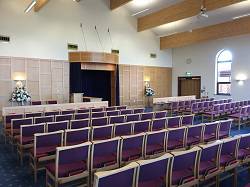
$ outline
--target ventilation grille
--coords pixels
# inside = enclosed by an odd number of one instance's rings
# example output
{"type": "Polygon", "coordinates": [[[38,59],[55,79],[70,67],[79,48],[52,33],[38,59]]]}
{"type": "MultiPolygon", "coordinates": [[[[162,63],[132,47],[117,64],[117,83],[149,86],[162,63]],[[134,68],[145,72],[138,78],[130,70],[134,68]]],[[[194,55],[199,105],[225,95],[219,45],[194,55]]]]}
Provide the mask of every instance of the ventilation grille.
{"type": "Polygon", "coordinates": [[[6,36],[0,35],[0,42],[5,42],[6,43],[10,42],[10,37],[6,36]]]}

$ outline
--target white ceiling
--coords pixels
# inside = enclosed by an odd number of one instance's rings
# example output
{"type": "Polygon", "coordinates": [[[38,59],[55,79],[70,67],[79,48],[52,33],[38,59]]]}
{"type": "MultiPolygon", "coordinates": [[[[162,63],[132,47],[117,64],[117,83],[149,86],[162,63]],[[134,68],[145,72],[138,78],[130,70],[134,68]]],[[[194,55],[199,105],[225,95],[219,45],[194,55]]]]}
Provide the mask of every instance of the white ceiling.
{"type": "MultiPolygon", "coordinates": [[[[233,17],[239,16],[250,13],[250,0],[246,0],[246,1],[212,11],[210,11],[207,13],[209,16],[208,18],[200,17],[199,18],[196,16],[167,24],[151,29],[157,36],[165,36],[181,32],[190,31],[193,29],[198,28],[206,27],[207,26],[225,22],[232,20],[233,17]]],[[[145,13],[138,15],[137,17],[145,15],[151,13],[168,6],[181,2],[183,0],[135,0],[138,1],[147,1],[149,2],[144,5],[140,6],[132,2],[126,5],[126,8],[133,14],[142,10],[149,8],[150,10],[145,12],[145,13]]]]}

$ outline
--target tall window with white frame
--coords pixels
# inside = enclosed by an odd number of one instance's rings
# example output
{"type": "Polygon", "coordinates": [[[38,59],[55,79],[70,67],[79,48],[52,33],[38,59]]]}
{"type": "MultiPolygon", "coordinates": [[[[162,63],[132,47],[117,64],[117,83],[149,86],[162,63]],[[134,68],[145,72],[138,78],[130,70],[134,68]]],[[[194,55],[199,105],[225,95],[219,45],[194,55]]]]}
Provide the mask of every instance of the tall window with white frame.
{"type": "Polygon", "coordinates": [[[233,58],[232,57],[232,53],[228,50],[222,50],[217,54],[216,65],[216,94],[219,95],[230,95],[231,93],[231,74],[232,62],[233,58]]]}

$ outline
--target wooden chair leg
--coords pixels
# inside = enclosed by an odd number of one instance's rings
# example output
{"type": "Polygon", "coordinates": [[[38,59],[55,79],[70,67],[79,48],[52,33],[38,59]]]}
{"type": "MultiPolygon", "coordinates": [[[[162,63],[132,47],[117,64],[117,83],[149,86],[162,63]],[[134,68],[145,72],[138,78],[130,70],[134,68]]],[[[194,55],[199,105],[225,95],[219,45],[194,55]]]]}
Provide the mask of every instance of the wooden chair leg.
{"type": "Polygon", "coordinates": [[[218,175],[216,175],[216,187],[219,187],[220,185],[220,176],[218,175]]]}

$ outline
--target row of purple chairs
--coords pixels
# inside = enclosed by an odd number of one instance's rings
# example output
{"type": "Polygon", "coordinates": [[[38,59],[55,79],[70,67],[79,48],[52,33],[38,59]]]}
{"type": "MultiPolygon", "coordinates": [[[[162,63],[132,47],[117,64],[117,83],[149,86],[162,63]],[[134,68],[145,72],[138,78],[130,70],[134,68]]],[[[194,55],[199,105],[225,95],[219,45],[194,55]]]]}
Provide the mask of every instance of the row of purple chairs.
{"type": "MultiPolygon", "coordinates": [[[[187,148],[201,143],[205,143],[217,140],[219,138],[228,137],[230,132],[231,121],[219,122],[215,124],[207,124],[202,126],[198,126],[182,127],[174,129],[165,130],[154,132],[149,132],[137,131],[134,135],[120,136],[121,135],[111,138],[114,139],[121,136],[123,142],[115,149],[119,149],[123,150],[119,157],[119,165],[127,163],[138,159],[145,158],[153,156],[174,150],[183,150],[187,148]],[[192,142],[188,142],[191,138],[192,142]],[[193,141],[194,137],[197,140],[193,141]]],[[[49,156],[51,156],[51,152],[55,151],[58,141],[54,142],[52,137],[56,137],[60,136],[62,140],[60,146],[63,146],[64,141],[66,145],[73,145],[85,142],[90,139],[90,131],[89,127],[84,129],[72,130],[66,132],[65,142],[64,140],[64,136],[61,137],[58,132],[40,133],[34,135],[34,148],[31,152],[33,155],[33,161],[31,164],[35,171],[37,167],[37,163],[34,161],[38,161],[41,155],[41,162],[48,159],[48,160],[53,159],[49,156]],[[39,148],[40,152],[36,152],[39,148]]],[[[112,128],[105,127],[107,129],[94,128],[91,135],[93,142],[100,141],[105,142],[109,142],[112,135],[112,128]]],[[[58,131],[63,133],[64,131],[58,131]]]]}
{"type": "Polygon", "coordinates": [[[36,105],[49,104],[57,104],[58,103],[57,100],[54,100],[42,101],[37,100],[37,101],[34,100],[29,103],[32,105],[36,105]]]}
{"type": "MultiPolygon", "coordinates": [[[[166,153],[161,157],[149,160],[141,161],[143,157],[142,151],[136,148],[134,144],[136,144],[142,140],[144,135],[139,134],[135,136],[127,138],[127,137],[116,138],[104,141],[95,141],[91,143],[86,143],[68,147],[61,147],[56,149],[56,161],[47,165],[46,170],[47,177],[51,180],[46,181],[57,183],[55,184],[67,182],[78,179],[78,174],[87,171],[85,175],[91,182],[91,176],[95,171],[95,179],[94,186],[99,186],[104,187],[108,186],[112,187],[118,184],[115,180],[117,180],[126,186],[126,182],[132,182],[135,180],[118,179],[119,175],[114,176],[109,182],[112,183],[106,183],[106,180],[100,180],[104,173],[108,175],[115,171],[99,172],[97,171],[109,170],[113,168],[117,168],[129,163],[136,161],[140,165],[149,164],[148,166],[165,157],[166,153]],[[79,147],[85,147],[85,157],[80,157],[81,153],[76,154],[79,147]],[[67,159],[67,155],[75,155],[67,159]],[[79,160],[86,164],[79,164],[79,160]],[[72,163],[78,163],[75,165],[69,165],[72,163]],[[90,152],[87,154],[86,149],[90,152]],[[75,159],[71,158],[73,157],[78,157],[75,159]],[[100,181],[104,182],[100,185],[100,181]],[[83,171],[83,168],[88,169],[83,171]],[[66,170],[63,168],[69,168],[66,170]]],[[[190,186],[197,184],[196,182],[203,181],[220,173],[231,169],[240,163],[239,158],[242,162],[248,160],[250,155],[249,148],[250,134],[237,137],[216,141],[210,144],[203,145],[189,149],[191,150],[180,152],[170,152],[169,157],[174,158],[168,165],[161,162],[155,165],[161,168],[167,168],[172,165],[173,171],[171,175],[165,173],[168,169],[166,169],[163,175],[162,170],[150,167],[147,176],[153,178],[153,180],[143,181],[142,187],[149,186],[161,186],[169,183],[164,180],[170,176],[175,178],[171,180],[172,184],[178,186],[183,184],[187,184],[190,186]],[[194,178],[196,183],[192,183],[194,178]]],[[[122,186],[124,185],[122,184],[117,186],[122,186]]],[[[117,171],[121,171],[119,168],[117,171]]],[[[132,184],[127,186],[133,186],[132,184]]]]}
{"type": "MultiPolygon", "coordinates": [[[[160,157],[148,160],[141,160],[117,169],[107,171],[97,172],[94,175],[94,187],[103,187],[110,186],[108,187],[125,186],[137,187],[156,186],[191,186],[198,185],[209,179],[216,177],[218,182],[220,174],[231,170],[243,164],[250,162],[250,134],[243,134],[235,137],[217,141],[213,143],[198,146],[186,151],[167,153],[160,157]]],[[[54,181],[58,184],[58,179],[54,181]]],[[[57,166],[61,166],[59,162],[57,166]]],[[[68,149],[65,147],[64,151],[68,149]]]]}

